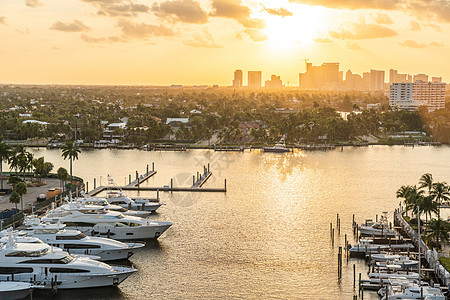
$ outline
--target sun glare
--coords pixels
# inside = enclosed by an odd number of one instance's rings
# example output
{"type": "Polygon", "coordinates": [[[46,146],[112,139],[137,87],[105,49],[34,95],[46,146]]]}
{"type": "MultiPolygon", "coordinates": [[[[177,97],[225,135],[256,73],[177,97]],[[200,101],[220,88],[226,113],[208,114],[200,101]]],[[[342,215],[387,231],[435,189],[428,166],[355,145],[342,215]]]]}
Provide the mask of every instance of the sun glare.
{"type": "Polygon", "coordinates": [[[328,26],[326,19],[327,19],[327,13],[325,9],[321,7],[313,7],[306,5],[290,5],[288,10],[294,15],[282,17],[270,14],[266,12],[261,14],[261,16],[266,22],[266,27],[263,31],[268,37],[267,43],[272,47],[288,50],[297,44],[306,45],[312,44],[314,39],[319,36],[319,33],[326,30],[328,26]]]}

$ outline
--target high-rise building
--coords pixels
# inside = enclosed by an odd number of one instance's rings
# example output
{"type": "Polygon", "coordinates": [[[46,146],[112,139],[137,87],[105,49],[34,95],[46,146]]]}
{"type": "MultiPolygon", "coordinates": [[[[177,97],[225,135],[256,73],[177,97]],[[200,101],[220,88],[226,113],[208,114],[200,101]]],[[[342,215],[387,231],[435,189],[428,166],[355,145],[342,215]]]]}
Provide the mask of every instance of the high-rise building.
{"type": "Polygon", "coordinates": [[[262,72],[260,71],[248,71],[248,88],[256,89],[260,89],[262,86],[262,72]]]}
{"type": "Polygon", "coordinates": [[[432,82],[435,83],[442,83],[442,77],[432,77],[432,82]]]}
{"type": "Polygon", "coordinates": [[[242,70],[236,70],[234,73],[233,87],[242,87],[243,83],[243,74],[242,70]]]}
{"type": "Polygon", "coordinates": [[[370,72],[369,81],[369,90],[372,91],[382,91],[384,90],[385,76],[385,71],[373,70],[373,68],[370,72]]]}
{"type": "Polygon", "coordinates": [[[349,69],[346,73],[345,84],[345,89],[348,90],[362,91],[365,90],[364,82],[362,77],[361,76],[357,74],[353,74],[349,69]]]}
{"type": "Polygon", "coordinates": [[[306,63],[306,73],[299,73],[299,83],[300,89],[307,90],[338,90],[342,89],[343,85],[343,72],[339,72],[339,63],[324,63],[320,66],[313,66],[312,63],[306,63]]]}
{"type": "Polygon", "coordinates": [[[416,74],[418,75],[414,75],[414,80],[413,82],[421,81],[424,82],[428,82],[428,75],[424,74],[416,74]]]}
{"type": "Polygon", "coordinates": [[[389,82],[390,84],[395,83],[401,83],[412,82],[412,76],[408,74],[401,74],[396,70],[390,69],[389,76],[389,82]]]}
{"type": "Polygon", "coordinates": [[[280,89],[283,87],[282,82],[282,81],[280,78],[280,76],[272,75],[270,80],[265,81],[265,87],[271,89],[280,89]]]}
{"type": "Polygon", "coordinates": [[[445,108],[445,97],[446,83],[438,83],[419,81],[412,83],[393,83],[390,87],[390,94],[389,103],[392,108],[395,108],[409,110],[415,110],[422,106],[426,106],[429,112],[440,109],[445,108]]]}

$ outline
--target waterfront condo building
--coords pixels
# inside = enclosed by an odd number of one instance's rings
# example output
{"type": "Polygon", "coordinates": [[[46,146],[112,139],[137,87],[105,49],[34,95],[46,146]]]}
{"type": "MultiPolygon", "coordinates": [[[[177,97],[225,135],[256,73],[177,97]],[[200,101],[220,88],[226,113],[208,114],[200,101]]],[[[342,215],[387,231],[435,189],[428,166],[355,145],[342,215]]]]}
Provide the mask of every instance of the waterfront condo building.
{"type": "Polygon", "coordinates": [[[233,87],[238,88],[242,87],[243,81],[243,71],[241,70],[236,70],[234,73],[233,87]]]}
{"type": "Polygon", "coordinates": [[[260,89],[262,86],[262,72],[260,71],[248,71],[248,88],[256,89],[260,89]]]}
{"type": "Polygon", "coordinates": [[[389,103],[391,108],[394,108],[408,110],[415,110],[422,106],[426,106],[429,112],[444,108],[445,108],[445,95],[446,85],[445,83],[417,81],[413,83],[392,83],[390,87],[390,94],[389,103]]]}
{"type": "Polygon", "coordinates": [[[280,77],[281,76],[272,75],[270,80],[265,81],[265,87],[271,89],[281,89],[283,88],[282,81],[280,77]]]}

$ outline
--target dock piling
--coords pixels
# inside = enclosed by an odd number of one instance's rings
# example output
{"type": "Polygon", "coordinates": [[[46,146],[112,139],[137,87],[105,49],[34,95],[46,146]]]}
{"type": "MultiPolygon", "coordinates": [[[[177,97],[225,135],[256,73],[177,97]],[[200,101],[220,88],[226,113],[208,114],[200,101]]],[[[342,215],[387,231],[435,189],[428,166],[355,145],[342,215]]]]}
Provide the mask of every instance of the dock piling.
{"type": "Polygon", "coordinates": [[[96,187],[96,178],[94,178],[94,190],[96,187]]]}
{"type": "Polygon", "coordinates": [[[154,162],[152,162],[152,171],[156,170],[154,168],[154,162]]]}
{"type": "Polygon", "coordinates": [[[149,172],[149,166],[147,163],[146,168],[146,174],[150,173],[149,172]]]}
{"type": "Polygon", "coordinates": [[[129,174],[129,184],[131,184],[131,174],[129,174]]]}
{"type": "Polygon", "coordinates": [[[356,266],[357,265],[353,264],[353,289],[355,289],[356,285],[356,266]]]}
{"type": "Polygon", "coordinates": [[[86,184],[86,191],[84,192],[88,193],[89,192],[88,183],[87,181],[86,184]]]}

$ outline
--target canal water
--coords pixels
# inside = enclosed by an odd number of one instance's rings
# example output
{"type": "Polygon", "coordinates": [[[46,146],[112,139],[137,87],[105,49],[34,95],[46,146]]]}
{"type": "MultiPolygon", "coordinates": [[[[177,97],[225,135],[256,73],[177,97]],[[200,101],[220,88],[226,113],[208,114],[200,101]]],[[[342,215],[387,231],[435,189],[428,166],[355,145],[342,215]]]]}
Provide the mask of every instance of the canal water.
{"type": "MultiPolygon", "coordinates": [[[[149,219],[171,221],[175,224],[156,242],[149,242],[144,249],[133,256],[130,261],[139,271],[116,288],[95,289],[58,292],[54,299],[243,299],[353,299],[353,265],[356,264],[356,273],[367,273],[367,268],[362,260],[354,259],[344,260],[342,278],[338,278],[337,265],[338,246],[343,246],[345,232],[352,242],[352,213],[359,223],[384,211],[393,211],[401,201],[395,197],[396,190],[403,184],[416,184],[423,173],[432,173],[435,180],[450,182],[450,147],[432,147],[374,146],[363,148],[347,148],[324,152],[299,152],[283,154],[263,153],[257,150],[240,153],[215,152],[211,150],[192,150],[184,152],[150,152],[134,150],[83,150],[73,165],[74,173],[86,180],[92,190],[95,177],[97,185],[106,184],[109,173],[118,185],[124,185],[130,173],[134,179],[136,171],[143,174],[154,161],[157,174],[144,184],[150,186],[169,185],[172,178],[175,186],[190,186],[194,175],[209,163],[213,174],[204,187],[222,187],[227,179],[227,193],[161,193],[161,200],[165,205],[149,219]],[[341,231],[333,248],[330,239],[330,221],[336,226],[336,213],[341,217],[341,231]]],[[[36,157],[44,156],[46,161],[54,162],[55,169],[61,166],[69,169],[69,162],[62,159],[60,150],[30,149],[36,157]]],[[[141,192],[141,196],[156,197],[156,192],[141,192]]],[[[364,299],[380,299],[374,294],[367,293],[364,299]]]]}

